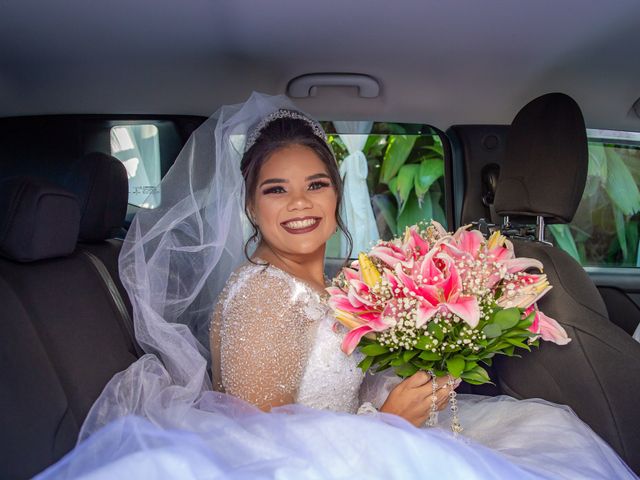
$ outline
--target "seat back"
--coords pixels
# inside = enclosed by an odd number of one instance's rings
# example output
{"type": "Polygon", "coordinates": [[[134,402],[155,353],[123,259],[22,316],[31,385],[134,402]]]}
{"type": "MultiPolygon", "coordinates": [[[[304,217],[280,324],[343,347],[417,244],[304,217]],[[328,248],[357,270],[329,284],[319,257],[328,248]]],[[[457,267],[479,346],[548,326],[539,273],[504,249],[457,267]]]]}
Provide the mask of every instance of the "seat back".
{"type": "Polygon", "coordinates": [[[0,358],[4,364],[0,376],[0,465],[9,478],[22,478],[33,475],[58,459],[73,447],[82,424],[93,403],[112,376],[128,367],[137,358],[131,346],[130,335],[121,322],[119,309],[96,266],[83,251],[75,248],[80,224],[80,210],[74,194],[46,182],[23,177],[0,182],[0,205],[8,208],[0,210],[0,295],[3,307],[0,313],[0,323],[5,334],[0,337],[0,358]]]}
{"type": "MultiPolygon", "coordinates": [[[[539,349],[523,354],[521,359],[498,358],[494,363],[501,390],[517,398],[541,398],[571,407],[579,417],[615,449],[635,472],[640,472],[640,409],[636,408],[640,387],[640,343],[609,320],[606,307],[597,289],[584,269],[569,254],[535,238],[529,239],[513,239],[515,255],[540,259],[553,289],[537,303],[541,309],[564,327],[572,341],[563,347],[543,342],[539,349]]],[[[549,94],[536,99],[522,109],[515,119],[509,132],[506,155],[495,194],[495,209],[498,214],[521,223],[550,223],[571,222],[584,189],[588,164],[586,130],[580,108],[570,97],[560,94],[549,94]]]]}

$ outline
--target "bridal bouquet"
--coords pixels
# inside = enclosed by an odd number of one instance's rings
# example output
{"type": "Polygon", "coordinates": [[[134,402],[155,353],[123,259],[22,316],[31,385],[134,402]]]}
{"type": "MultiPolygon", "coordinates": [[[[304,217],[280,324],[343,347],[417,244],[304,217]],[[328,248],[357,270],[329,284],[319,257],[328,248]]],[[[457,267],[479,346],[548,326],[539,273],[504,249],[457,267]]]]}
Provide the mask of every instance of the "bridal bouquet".
{"type": "Polygon", "coordinates": [[[487,239],[478,231],[463,227],[450,235],[436,221],[407,228],[404,237],[380,242],[367,254],[363,253],[348,268],[344,268],[328,289],[331,305],[337,320],[349,329],[341,348],[349,355],[359,346],[364,358],[358,366],[364,371],[374,368],[376,372],[393,367],[398,376],[407,377],[422,369],[437,377],[460,378],[473,385],[490,382],[489,374],[479,363],[489,365],[496,354],[514,356],[517,348],[529,349],[541,339],[563,345],[570,341],[564,329],[554,320],[538,310],[535,302],[552,289],[544,273],[527,273],[529,269],[543,270],[542,264],[534,259],[515,257],[512,244],[497,231],[487,239]]]}

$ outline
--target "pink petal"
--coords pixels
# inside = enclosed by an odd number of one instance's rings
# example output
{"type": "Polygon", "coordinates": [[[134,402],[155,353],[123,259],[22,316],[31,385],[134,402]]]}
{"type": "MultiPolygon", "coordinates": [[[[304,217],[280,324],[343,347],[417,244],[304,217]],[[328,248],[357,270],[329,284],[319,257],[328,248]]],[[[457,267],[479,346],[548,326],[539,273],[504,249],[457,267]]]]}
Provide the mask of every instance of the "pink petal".
{"type": "Polygon", "coordinates": [[[433,317],[438,311],[438,307],[430,305],[426,302],[419,304],[417,309],[416,322],[416,327],[421,327],[433,317]]]}
{"type": "Polygon", "coordinates": [[[379,246],[373,248],[369,254],[370,257],[376,258],[380,260],[389,266],[393,268],[399,263],[406,259],[405,258],[404,254],[399,253],[388,247],[379,246]]]}
{"type": "Polygon", "coordinates": [[[439,222],[438,222],[432,219],[431,224],[436,230],[439,235],[439,236],[444,237],[448,235],[448,233],[439,222]]]}
{"type": "Polygon", "coordinates": [[[477,230],[470,231],[461,231],[459,239],[459,247],[464,251],[476,257],[481,245],[484,241],[483,235],[477,230]]]}
{"type": "Polygon", "coordinates": [[[445,305],[448,310],[462,319],[466,323],[473,328],[475,328],[479,322],[480,316],[480,310],[476,297],[460,297],[455,303],[446,303],[445,305]]]}
{"type": "Polygon", "coordinates": [[[541,271],[543,270],[543,265],[539,260],[528,258],[522,257],[520,258],[514,258],[503,262],[503,266],[507,267],[509,273],[514,273],[526,270],[530,268],[535,268],[541,271]]]}
{"type": "Polygon", "coordinates": [[[359,314],[358,313],[369,308],[364,305],[354,306],[346,295],[337,295],[329,297],[329,305],[332,309],[337,310],[343,310],[347,312],[359,314]]]}
{"type": "Polygon", "coordinates": [[[542,311],[537,311],[538,325],[539,332],[543,340],[552,342],[561,345],[568,344],[571,340],[568,336],[564,328],[554,319],[545,315],[542,311]]]}
{"type": "Polygon", "coordinates": [[[354,269],[345,267],[342,271],[347,281],[360,280],[361,280],[360,272],[354,269]]]}
{"type": "Polygon", "coordinates": [[[411,291],[417,292],[417,287],[413,278],[405,273],[404,272],[400,264],[396,266],[396,277],[400,283],[400,288],[405,287],[411,291]]]}
{"type": "Polygon", "coordinates": [[[453,264],[450,261],[448,267],[449,274],[445,281],[441,286],[443,290],[444,298],[448,301],[455,301],[460,292],[462,284],[457,270],[453,264]]]}
{"type": "Polygon", "coordinates": [[[342,351],[350,356],[358,345],[362,337],[373,330],[369,325],[365,325],[349,331],[343,340],[341,347],[342,351]]]}
{"type": "Polygon", "coordinates": [[[338,287],[334,286],[330,286],[330,287],[325,288],[325,292],[326,290],[330,295],[335,296],[344,295],[345,293],[343,290],[338,287]]]}

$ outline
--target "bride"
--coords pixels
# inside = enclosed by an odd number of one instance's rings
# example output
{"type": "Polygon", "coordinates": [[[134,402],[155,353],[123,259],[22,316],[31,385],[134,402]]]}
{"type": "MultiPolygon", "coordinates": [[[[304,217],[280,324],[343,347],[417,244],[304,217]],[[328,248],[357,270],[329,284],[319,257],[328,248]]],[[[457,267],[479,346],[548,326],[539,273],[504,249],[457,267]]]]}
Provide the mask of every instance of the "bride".
{"type": "Polygon", "coordinates": [[[147,478],[401,478],[637,478],[615,453],[567,408],[539,400],[517,401],[508,397],[459,396],[460,419],[466,430],[457,438],[443,427],[423,428],[434,401],[439,410],[446,405],[451,385],[420,372],[403,381],[384,374],[365,377],[357,367],[358,355],[346,356],[339,347],[345,332],[334,321],[326,304],[324,265],[325,243],[338,228],[347,233],[340,217],[341,181],[333,154],[318,123],[297,111],[285,98],[254,94],[245,104],[223,108],[196,131],[160,187],[161,208],[139,214],[130,228],[120,259],[121,278],[133,300],[137,339],[147,354],[109,383],[86,419],[77,448],[40,478],[111,478],[117,475],[147,478]],[[209,379],[206,343],[210,342],[212,385],[209,379]]]}

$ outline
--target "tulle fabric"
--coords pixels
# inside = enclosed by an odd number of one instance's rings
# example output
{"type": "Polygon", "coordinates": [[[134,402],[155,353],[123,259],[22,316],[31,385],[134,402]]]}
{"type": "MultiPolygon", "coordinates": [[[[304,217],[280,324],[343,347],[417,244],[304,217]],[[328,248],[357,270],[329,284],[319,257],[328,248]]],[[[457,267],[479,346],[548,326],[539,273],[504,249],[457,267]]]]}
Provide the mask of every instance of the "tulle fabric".
{"type": "MultiPolygon", "coordinates": [[[[559,479],[633,479],[638,478],[610,447],[566,406],[554,404],[541,399],[517,400],[508,396],[490,397],[466,394],[457,396],[460,421],[464,429],[464,438],[497,452],[510,461],[528,471],[544,477],[559,479]]],[[[400,379],[388,371],[374,375],[367,375],[361,389],[361,398],[379,408],[400,379]]],[[[438,413],[438,423],[435,428],[446,431],[451,423],[450,411],[446,409],[438,413]]]]}
{"type": "Polygon", "coordinates": [[[197,410],[191,410],[178,423],[189,430],[163,429],[140,417],[128,416],[111,423],[77,448],[74,455],[68,456],[38,478],[77,479],[149,478],[212,479],[220,478],[241,479],[275,478],[280,479],[386,479],[431,478],[443,479],[542,478],[517,466],[488,449],[451,436],[443,431],[417,429],[398,417],[385,415],[359,416],[311,409],[298,405],[281,407],[267,414],[225,394],[209,392],[201,397],[197,410]]]}
{"type": "Polygon", "coordinates": [[[280,108],[296,108],[286,97],[254,93],[247,101],[241,104],[222,107],[193,133],[160,185],[159,192],[149,203],[159,205],[157,209],[140,211],[135,217],[124,242],[119,261],[120,277],[132,301],[136,339],[147,355],[113,378],[93,406],[80,432],[79,442],[113,420],[131,414],[145,417],[157,426],[171,428],[176,419],[194,409],[201,394],[212,389],[209,374],[209,322],[218,296],[231,274],[245,259],[243,250],[246,236],[246,218],[244,214],[244,187],[240,164],[247,136],[261,119],[280,108]]]}

